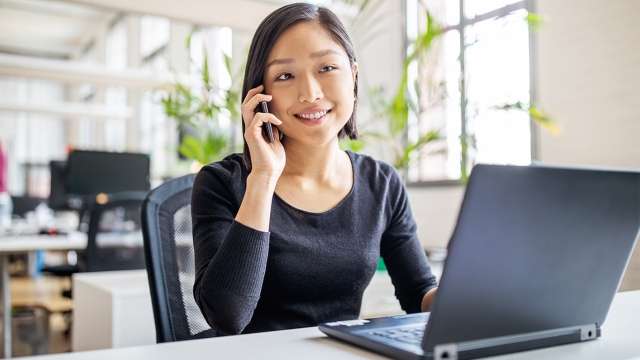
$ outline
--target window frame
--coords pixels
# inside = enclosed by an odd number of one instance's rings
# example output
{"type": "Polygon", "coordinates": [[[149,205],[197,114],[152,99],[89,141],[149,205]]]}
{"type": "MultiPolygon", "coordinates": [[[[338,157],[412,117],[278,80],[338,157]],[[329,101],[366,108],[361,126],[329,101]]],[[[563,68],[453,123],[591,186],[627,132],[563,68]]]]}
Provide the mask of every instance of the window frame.
{"type": "MultiPolygon", "coordinates": [[[[443,26],[443,32],[457,30],[460,47],[459,61],[460,77],[459,81],[460,85],[460,116],[461,136],[466,138],[468,117],[466,104],[468,100],[465,79],[465,53],[467,48],[465,44],[465,29],[477,23],[494,18],[502,18],[515,11],[523,9],[530,13],[535,13],[535,0],[521,0],[469,18],[465,16],[464,11],[465,0],[459,0],[459,22],[453,25],[443,26]]],[[[529,51],[529,103],[534,105],[536,98],[536,46],[535,32],[529,29],[528,33],[529,51]]],[[[462,177],[458,179],[449,179],[406,181],[407,187],[422,188],[455,187],[466,185],[462,177]]],[[[537,159],[538,151],[537,143],[538,135],[533,119],[529,115],[530,150],[532,163],[537,159]]],[[[460,162],[462,172],[467,168],[469,160],[468,151],[461,147],[460,162]]],[[[408,50],[410,41],[407,32],[407,23],[405,22],[403,35],[404,39],[404,48],[408,50]]],[[[403,137],[404,143],[408,143],[410,129],[406,128],[403,137]]],[[[403,5],[404,18],[407,22],[407,1],[403,5]]],[[[403,172],[404,178],[408,179],[408,168],[404,168],[403,172]]],[[[407,0],[419,3],[419,0],[407,0]]],[[[410,112],[409,116],[416,116],[410,112]]]]}

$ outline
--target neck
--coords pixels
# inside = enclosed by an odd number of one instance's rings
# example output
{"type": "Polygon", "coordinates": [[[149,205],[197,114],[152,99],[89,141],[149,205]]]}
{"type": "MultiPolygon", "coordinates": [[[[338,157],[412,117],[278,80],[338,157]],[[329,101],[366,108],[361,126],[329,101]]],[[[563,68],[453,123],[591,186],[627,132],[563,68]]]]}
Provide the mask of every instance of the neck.
{"type": "Polygon", "coordinates": [[[338,140],[337,138],[326,144],[316,146],[312,145],[298,143],[290,141],[286,141],[284,145],[287,158],[284,170],[283,175],[288,177],[320,183],[331,184],[336,182],[343,167],[343,160],[344,152],[340,149],[338,140]]]}

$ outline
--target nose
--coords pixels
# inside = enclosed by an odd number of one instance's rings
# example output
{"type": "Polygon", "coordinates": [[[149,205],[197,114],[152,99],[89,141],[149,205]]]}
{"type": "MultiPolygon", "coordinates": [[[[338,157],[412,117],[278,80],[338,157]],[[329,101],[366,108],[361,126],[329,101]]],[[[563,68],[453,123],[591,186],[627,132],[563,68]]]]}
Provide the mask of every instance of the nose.
{"type": "Polygon", "coordinates": [[[298,97],[299,102],[307,102],[312,103],[319,99],[321,99],[323,96],[322,90],[320,85],[316,78],[312,75],[305,75],[299,77],[300,81],[298,86],[299,98],[298,97]]]}

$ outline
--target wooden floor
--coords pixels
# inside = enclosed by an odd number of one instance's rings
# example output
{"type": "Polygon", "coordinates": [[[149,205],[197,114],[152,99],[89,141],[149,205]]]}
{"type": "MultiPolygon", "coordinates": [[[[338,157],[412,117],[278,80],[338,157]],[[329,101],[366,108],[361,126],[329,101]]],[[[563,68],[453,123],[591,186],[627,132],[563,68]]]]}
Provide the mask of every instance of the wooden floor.
{"type": "Polygon", "coordinates": [[[44,275],[36,277],[12,277],[11,282],[12,306],[37,306],[42,307],[53,313],[68,311],[72,310],[72,300],[62,296],[62,290],[71,288],[71,279],[44,275]]]}
{"type": "Polygon", "coordinates": [[[35,278],[27,277],[11,277],[11,291],[13,311],[12,333],[13,337],[12,346],[14,356],[21,356],[69,352],[71,348],[69,332],[67,332],[72,306],[72,301],[62,296],[62,290],[70,288],[70,280],[58,277],[40,276],[35,278]]]}

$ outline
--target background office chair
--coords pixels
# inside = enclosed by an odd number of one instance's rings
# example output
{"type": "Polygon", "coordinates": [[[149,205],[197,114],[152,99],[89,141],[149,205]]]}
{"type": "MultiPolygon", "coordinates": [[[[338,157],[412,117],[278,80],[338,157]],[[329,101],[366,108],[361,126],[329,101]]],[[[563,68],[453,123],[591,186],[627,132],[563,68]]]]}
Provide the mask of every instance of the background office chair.
{"type": "Polygon", "coordinates": [[[47,199],[43,198],[28,196],[11,196],[12,206],[12,215],[19,217],[25,217],[28,212],[33,211],[42,203],[47,204],[47,199]]]}
{"type": "Polygon", "coordinates": [[[191,194],[195,175],[188,175],[168,181],[150,192],[142,205],[142,225],[147,269],[155,320],[157,343],[215,336],[215,331],[208,325],[195,301],[193,294],[193,287],[195,272],[191,216],[191,194]]]}
{"type": "MultiPolygon", "coordinates": [[[[85,250],[78,252],[78,263],[48,266],[44,267],[42,271],[56,276],[69,277],[76,272],[95,271],[107,271],[141,269],[145,269],[145,262],[142,241],[140,213],[141,205],[147,193],[143,192],[121,192],[107,195],[103,194],[96,196],[94,201],[88,205],[85,213],[88,219],[81,227],[87,234],[87,246],[85,250]]],[[[70,297],[70,293],[65,294],[70,297]]]]}
{"type": "Polygon", "coordinates": [[[89,219],[87,238],[87,246],[80,267],[81,271],[105,271],[145,269],[145,262],[141,229],[140,210],[146,194],[145,192],[134,191],[132,192],[124,192],[107,195],[103,194],[96,197],[96,202],[88,209],[89,219]]]}
{"type": "MultiPolygon", "coordinates": [[[[75,273],[93,271],[112,271],[121,270],[144,269],[145,265],[144,253],[141,229],[140,210],[146,193],[141,191],[134,191],[109,194],[101,194],[94,197],[83,212],[88,218],[80,224],[80,230],[87,232],[87,246],[85,250],[78,252],[77,263],[46,266],[41,271],[59,277],[70,278],[75,273]]],[[[68,311],[64,312],[66,323],[65,335],[70,334],[71,315],[68,311]]],[[[72,282],[68,281],[70,287],[62,291],[63,297],[72,298],[72,282]]]]}

